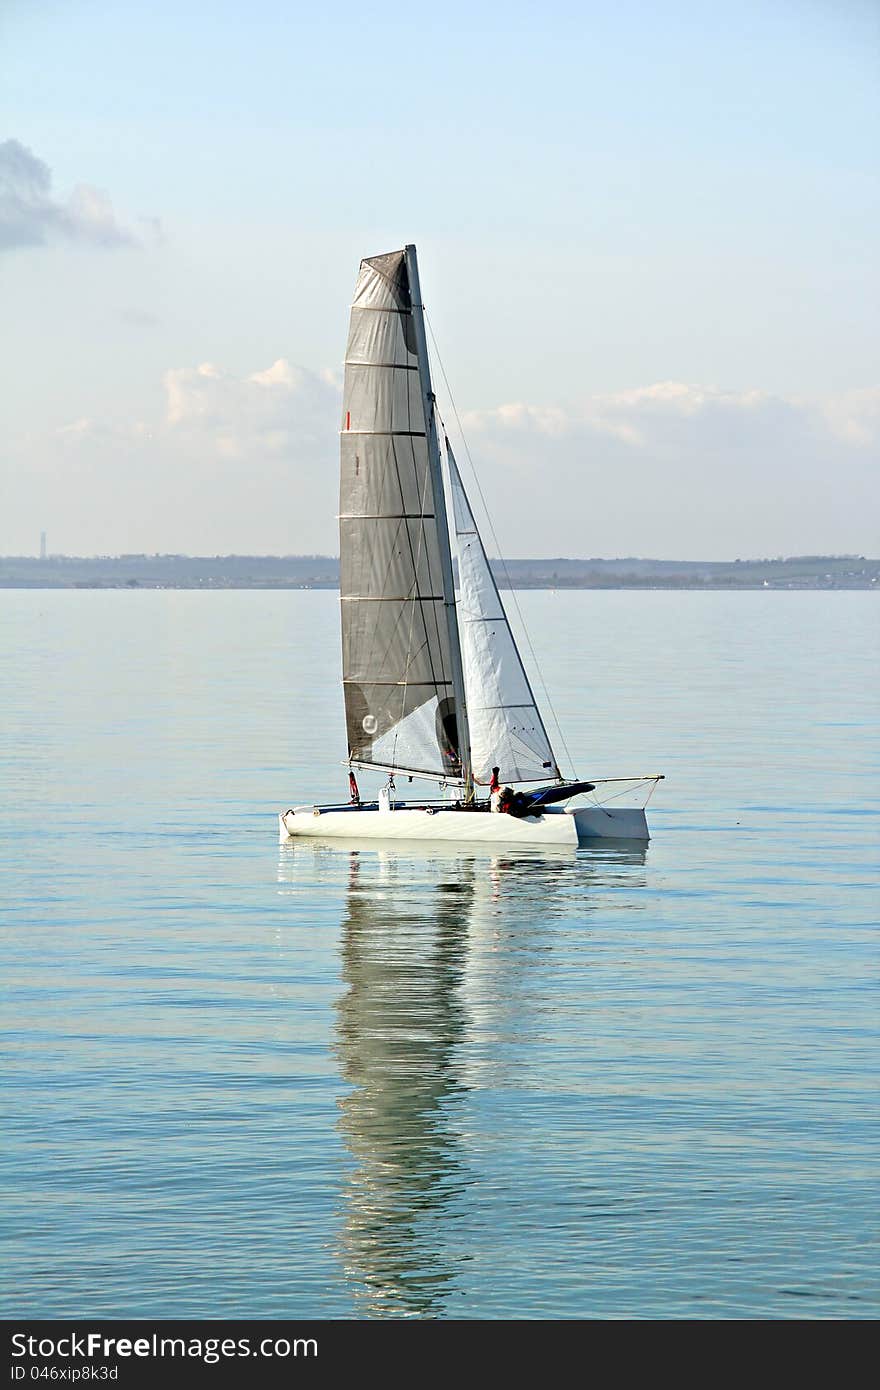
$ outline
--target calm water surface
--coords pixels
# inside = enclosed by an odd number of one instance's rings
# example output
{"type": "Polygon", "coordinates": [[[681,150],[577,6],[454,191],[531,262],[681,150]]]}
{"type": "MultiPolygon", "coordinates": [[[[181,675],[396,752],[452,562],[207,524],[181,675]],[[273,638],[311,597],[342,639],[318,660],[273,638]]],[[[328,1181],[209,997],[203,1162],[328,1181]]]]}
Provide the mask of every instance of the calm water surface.
{"type": "Polygon", "coordinates": [[[345,796],[335,593],[27,592],[0,592],[0,836],[5,944],[5,1316],[258,1317],[878,1317],[877,950],[880,795],[878,606],[875,594],[528,593],[518,596],[578,773],[666,772],[650,808],[652,844],[536,855],[277,844],[275,813],[295,801],[345,796]]]}

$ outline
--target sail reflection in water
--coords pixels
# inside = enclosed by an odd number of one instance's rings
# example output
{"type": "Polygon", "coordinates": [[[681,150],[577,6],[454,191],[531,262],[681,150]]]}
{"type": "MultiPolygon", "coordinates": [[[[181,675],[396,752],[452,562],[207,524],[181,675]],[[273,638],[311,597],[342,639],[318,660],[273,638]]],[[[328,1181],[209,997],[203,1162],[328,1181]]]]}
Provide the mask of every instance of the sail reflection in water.
{"type": "Polygon", "coordinates": [[[552,918],[590,915],[589,884],[631,875],[633,863],[644,863],[644,848],[610,845],[596,856],[565,850],[549,855],[516,850],[502,856],[473,856],[449,847],[422,852],[378,849],[373,841],[345,852],[312,842],[281,847],[281,879],[348,876],[341,934],[341,969],[345,988],[337,1006],[336,1051],[341,1075],[352,1089],[341,1101],[339,1128],[355,1166],[345,1183],[340,1256],[352,1295],[364,1316],[454,1316],[457,1298],[476,1275],[480,1251],[468,1237],[469,1215],[481,1207],[480,1154],[473,1151],[475,1134],[484,1127],[485,1093],[509,1080],[517,1038],[533,1040],[538,1021],[526,1003],[536,988],[540,1015],[541,973],[552,950],[552,918]]]}

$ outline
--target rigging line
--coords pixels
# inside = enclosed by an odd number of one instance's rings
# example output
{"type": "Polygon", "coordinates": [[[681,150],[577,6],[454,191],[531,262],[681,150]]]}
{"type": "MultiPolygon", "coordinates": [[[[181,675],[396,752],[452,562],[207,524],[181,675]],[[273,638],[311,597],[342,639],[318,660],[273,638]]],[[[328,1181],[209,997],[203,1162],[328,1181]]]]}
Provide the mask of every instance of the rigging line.
{"type": "MultiPolygon", "coordinates": [[[[372,670],[376,651],[377,637],[379,620],[378,615],[375,619],[370,637],[370,644],[367,655],[367,668],[372,670]]],[[[366,547],[363,547],[360,559],[360,567],[358,577],[359,597],[363,597],[367,572],[368,556],[366,547]]],[[[380,593],[387,588],[393,562],[393,554],[389,556],[380,586],[380,593]]],[[[384,662],[390,647],[390,643],[393,639],[394,630],[382,658],[384,662]]]]}
{"type": "MultiPolygon", "coordinates": [[[[428,615],[425,602],[421,603],[420,614],[432,677],[435,681],[438,706],[441,698],[437,674],[438,667],[441,678],[452,675],[444,660],[444,647],[440,626],[440,616],[437,603],[432,600],[430,604],[430,613],[433,618],[433,632],[429,632],[428,615]]],[[[426,419],[424,470],[421,482],[420,496],[423,512],[426,505],[429,491],[434,512],[433,520],[435,534],[438,534],[436,518],[436,500],[432,481],[427,432],[426,419]]],[[[444,592],[442,578],[439,587],[433,583],[434,577],[431,572],[431,556],[429,551],[427,530],[423,520],[419,535],[419,548],[424,542],[427,565],[429,593],[433,594],[438,587],[444,592]]],[[[415,480],[418,473],[416,462],[415,446],[411,444],[415,480]]],[[[408,394],[408,411],[411,417],[413,407],[411,398],[408,394]]]]}
{"type": "MultiPolygon", "coordinates": [[[[443,646],[440,630],[440,621],[436,602],[432,600],[430,606],[433,617],[433,636],[436,640],[436,645],[432,647],[432,635],[429,631],[428,615],[424,601],[420,607],[420,615],[430,667],[431,675],[435,682],[435,691],[439,706],[441,697],[435,664],[435,650],[441,678],[450,674],[443,661],[443,646]]],[[[436,512],[436,499],[433,492],[428,445],[428,421],[424,417],[424,408],[422,404],[422,415],[426,427],[424,468],[420,491],[420,504],[424,514],[429,490],[431,494],[431,504],[436,512]]],[[[424,544],[427,564],[429,593],[433,594],[436,590],[431,572],[431,557],[429,552],[427,530],[423,519],[420,527],[418,556],[420,560],[424,544]]],[[[410,447],[413,461],[414,481],[418,478],[415,447],[411,442],[410,447]]],[[[407,408],[409,420],[412,424],[413,404],[411,394],[407,392],[407,408]]],[[[418,585],[418,565],[413,571],[418,585]]],[[[436,515],[433,517],[435,533],[437,529],[436,515]]],[[[441,580],[440,589],[444,589],[441,580]]]]}
{"type": "MultiPolygon", "coordinates": [[[[416,601],[419,597],[419,572],[422,556],[422,548],[425,541],[425,525],[424,514],[429,476],[429,468],[425,467],[420,504],[423,516],[419,528],[417,551],[414,556],[411,533],[407,522],[406,531],[410,555],[413,568],[413,582],[414,600],[410,606],[410,626],[407,649],[407,661],[404,670],[404,683],[402,692],[400,717],[395,725],[391,762],[395,764],[401,722],[405,716],[409,674],[414,657],[412,649],[416,607],[416,601]]],[[[425,640],[418,653],[427,648],[430,670],[436,686],[436,677],[426,618],[422,604],[420,613],[425,640]]],[[[396,445],[393,441],[392,452],[402,504],[404,500],[403,486],[396,445]]],[[[407,413],[411,424],[412,406],[410,394],[407,390],[407,413]]],[[[414,468],[415,470],[415,450],[411,446],[414,468]]],[[[439,690],[437,694],[439,706],[439,690]]]]}
{"type": "MultiPolygon", "coordinates": [[[[380,659],[382,669],[386,666],[389,653],[396,640],[397,632],[405,612],[403,605],[408,601],[414,608],[416,600],[412,595],[412,587],[409,598],[400,600],[402,605],[389,635],[380,659]]],[[[370,644],[367,654],[367,670],[373,670],[377,650],[378,618],[374,622],[370,638],[370,644]]],[[[393,559],[393,555],[388,562],[382,580],[381,587],[386,589],[393,559]]],[[[365,551],[361,559],[361,581],[367,562],[365,551]]],[[[414,658],[410,649],[407,651],[407,662],[409,665],[414,658]]],[[[401,527],[401,520],[397,518],[390,518],[398,520],[397,536],[401,527]]],[[[376,682],[366,682],[371,685],[376,682]]],[[[358,596],[363,601],[363,596],[358,596]]]]}
{"type": "MultiPolygon", "coordinates": [[[[372,263],[369,258],[363,258],[358,269],[362,270],[367,263],[371,272],[385,282],[387,291],[397,304],[401,302],[399,296],[400,292],[398,283],[377,266],[372,263]]],[[[356,431],[370,436],[381,432],[391,436],[391,450],[400,494],[403,501],[403,490],[400,477],[400,472],[395,433],[393,429],[386,432],[368,431],[356,431]]],[[[371,667],[375,656],[379,624],[377,618],[372,631],[368,656],[368,662],[371,667]]],[[[389,636],[382,657],[384,663],[393,644],[403,611],[401,610],[389,636]]],[[[368,561],[365,548],[361,555],[359,578],[359,590],[362,594],[364,590],[363,578],[368,561]]],[[[393,563],[393,542],[392,552],[389,556],[382,582],[381,588],[384,589],[388,581],[393,563]]],[[[407,425],[412,425],[412,413],[408,390],[407,393],[407,425]]],[[[411,559],[412,557],[412,544],[408,526],[406,527],[411,559]]],[[[393,426],[395,422],[392,395],[391,417],[388,423],[393,426]]],[[[417,571],[414,575],[414,589],[418,595],[418,579],[417,571]]],[[[411,314],[411,295],[410,304],[406,309],[397,310],[398,312],[411,314]]],[[[352,306],[352,314],[358,307],[355,302],[352,306]]],[[[410,646],[412,634],[412,620],[411,618],[410,633],[410,646]]],[[[407,658],[408,664],[412,650],[408,650],[407,658]]],[[[350,364],[346,358],[346,368],[350,364]]],[[[413,601],[412,608],[416,607],[413,601]]],[[[398,536],[400,530],[398,525],[398,536]]]]}
{"type": "MultiPolygon", "coordinates": [[[[398,522],[379,591],[386,589],[394,562],[394,552],[400,538],[401,528],[405,533],[413,574],[413,578],[409,593],[410,616],[400,713],[395,723],[393,762],[395,758],[400,723],[405,711],[409,673],[416,656],[426,647],[432,676],[436,687],[433,658],[424,613],[421,613],[425,641],[419,649],[419,653],[413,654],[413,631],[416,605],[419,598],[419,567],[424,539],[425,521],[421,518],[417,555],[413,555],[413,544],[408,519],[404,518],[388,518],[398,522]]],[[[405,605],[402,604],[385,644],[382,659],[383,666],[386,664],[405,613],[405,605]]],[[[403,490],[395,432],[393,428],[384,433],[390,436],[391,454],[402,504],[403,490]]],[[[372,669],[378,643],[380,623],[377,618],[373,624],[369,639],[367,667],[372,669]]],[[[375,265],[370,265],[370,269],[385,281],[391,296],[400,304],[398,284],[375,265]]],[[[358,586],[360,593],[364,592],[364,575],[367,563],[366,547],[361,553],[358,586]]],[[[406,423],[411,427],[413,423],[410,393],[407,389],[406,423]]],[[[397,364],[372,364],[350,363],[346,359],[346,370],[350,366],[371,366],[392,367],[397,364]]],[[[415,469],[415,448],[410,437],[410,452],[415,469]]],[[[393,395],[389,425],[394,425],[393,395]]],[[[411,315],[411,302],[407,308],[397,311],[411,315]]],[[[367,435],[376,435],[378,431],[358,431],[367,435]]],[[[361,261],[361,271],[366,262],[361,261]]],[[[353,304],[352,312],[358,307],[353,304]]],[[[422,498],[422,512],[425,505],[422,498]]]]}
{"type": "MultiPolygon", "coordinates": [[[[406,715],[406,704],[409,681],[409,671],[416,655],[420,655],[423,648],[419,648],[419,653],[413,653],[413,632],[415,620],[416,601],[410,604],[411,610],[407,652],[407,663],[404,669],[404,681],[401,696],[401,714],[395,726],[394,740],[391,760],[392,764],[396,764],[396,755],[401,724],[406,715]]],[[[424,524],[419,529],[419,543],[414,565],[414,589],[418,590],[418,575],[421,558],[422,539],[424,535],[424,524]]],[[[424,647],[428,646],[426,631],[426,641],[424,647]]]]}
{"type": "MultiPolygon", "coordinates": [[[[396,764],[396,754],[398,743],[400,727],[406,712],[406,704],[409,680],[409,670],[415,658],[412,648],[416,605],[414,600],[410,606],[411,612],[407,651],[407,661],[404,671],[404,680],[401,698],[401,714],[395,726],[394,740],[391,759],[392,765],[396,764]]],[[[422,550],[422,543],[424,536],[424,521],[419,529],[419,538],[417,551],[414,559],[413,568],[414,575],[413,586],[417,595],[418,591],[418,579],[422,550]]],[[[409,540],[410,554],[412,559],[412,541],[410,536],[409,540]]],[[[424,646],[428,646],[427,633],[425,628],[426,640],[424,646]]],[[[409,529],[407,525],[407,532],[409,536],[409,529]]],[[[433,662],[431,668],[433,676],[433,662]]]]}
{"type": "MultiPolygon", "coordinates": [[[[511,630],[495,577],[492,573],[483,543],[476,528],[472,510],[465,494],[460,473],[454,461],[450,444],[447,436],[446,441],[450,483],[452,487],[452,471],[454,467],[456,483],[461,493],[461,500],[470,518],[471,529],[468,533],[471,538],[465,546],[458,546],[458,557],[461,565],[463,554],[470,553],[471,549],[478,554],[485,569],[497,606],[497,613],[494,618],[486,614],[481,620],[492,624],[501,623],[516,651],[516,660],[529,696],[529,706],[532,710],[543,740],[544,748],[551,756],[556,776],[562,778],[547,730],[538,708],[533,689],[511,630]]],[[[457,542],[460,536],[457,520],[455,524],[457,542]]],[[[465,580],[462,574],[462,590],[465,586],[465,580]]],[[[511,708],[507,702],[503,702],[506,708],[511,708]]],[[[511,734],[513,729],[508,725],[511,734]]]]}
{"type": "MultiPolygon", "coordinates": [[[[426,649],[431,670],[432,680],[439,699],[433,653],[423,611],[421,614],[424,640],[415,653],[412,649],[413,625],[416,605],[422,597],[418,581],[418,565],[421,555],[424,538],[424,521],[419,529],[419,540],[417,556],[413,554],[412,537],[405,518],[391,515],[387,520],[396,520],[398,524],[391,550],[380,586],[382,590],[386,589],[394,558],[394,547],[403,528],[406,534],[413,571],[413,581],[407,598],[400,603],[410,603],[410,628],[407,646],[404,688],[401,701],[401,712],[394,726],[396,730],[405,708],[408,672],[417,657],[426,649]]],[[[406,612],[402,605],[381,654],[380,661],[384,668],[406,612]]],[[[368,669],[373,669],[377,651],[379,623],[377,618],[373,625],[367,657],[368,669]]],[[[403,500],[403,489],[396,441],[392,440],[391,453],[397,478],[398,489],[403,500]]],[[[361,554],[360,589],[364,587],[363,579],[368,561],[366,550],[361,554]]],[[[413,464],[415,468],[415,456],[411,446],[413,464]]],[[[423,507],[425,499],[423,494],[422,501],[423,507]]],[[[395,748],[397,739],[395,732],[395,748]]]]}
{"type": "MultiPolygon", "coordinates": [[[[588,794],[591,801],[598,809],[603,809],[606,803],[622,797],[630,795],[635,796],[647,784],[644,780],[631,787],[624,788],[618,792],[605,796],[604,801],[599,802],[595,790],[588,794]]],[[[653,793],[653,787],[644,804],[647,805],[647,801],[653,793]]]]}
{"type": "MultiPolygon", "coordinates": [[[[421,509],[418,550],[418,560],[420,562],[424,545],[427,569],[428,595],[423,594],[416,587],[416,599],[421,600],[420,615],[424,641],[418,652],[426,650],[439,704],[442,677],[447,674],[442,665],[442,646],[436,602],[433,596],[437,588],[443,585],[434,585],[425,522],[428,518],[436,523],[435,515],[426,513],[427,495],[430,484],[430,475],[426,457],[422,480],[419,488],[419,470],[414,446],[410,441],[410,452],[413,474],[412,479],[418,490],[421,509]],[[429,629],[428,618],[425,610],[428,600],[433,616],[433,636],[429,629]],[[435,665],[435,653],[440,665],[441,678],[438,682],[435,665]]],[[[395,443],[393,450],[399,485],[403,498],[403,488],[400,472],[400,464],[395,443]]],[[[418,563],[414,560],[414,576],[418,584],[418,563]]],[[[412,404],[408,400],[408,409],[411,414],[412,404]]]]}
{"type": "Polygon", "coordinates": [[[548,706],[570,767],[574,770],[574,763],[533,646],[529,632],[524,620],[501,549],[464,431],[427,310],[423,304],[423,312],[431,338],[436,356],[454,414],[487,522],[505,577],[511,598],[548,706]]]}
{"type": "MultiPolygon", "coordinates": [[[[415,606],[419,599],[417,574],[414,568],[412,582],[408,596],[399,600],[401,607],[381,655],[380,662],[382,669],[386,668],[390,652],[397,639],[398,631],[406,611],[404,605],[408,603],[410,607],[410,629],[407,647],[405,673],[407,677],[410,666],[428,643],[427,633],[425,643],[414,653],[412,649],[412,635],[415,606]]],[[[377,619],[369,659],[371,666],[376,652],[376,632],[379,624],[377,619]]],[[[393,560],[393,555],[389,560],[383,582],[387,582],[393,560]]],[[[412,548],[412,540],[407,526],[407,536],[411,560],[413,559],[412,548]]],[[[395,542],[399,536],[402,523],[399,518],[395,542]]],[[[405,700],[405,690],[401,706],[401,719],[405,700]]]]}

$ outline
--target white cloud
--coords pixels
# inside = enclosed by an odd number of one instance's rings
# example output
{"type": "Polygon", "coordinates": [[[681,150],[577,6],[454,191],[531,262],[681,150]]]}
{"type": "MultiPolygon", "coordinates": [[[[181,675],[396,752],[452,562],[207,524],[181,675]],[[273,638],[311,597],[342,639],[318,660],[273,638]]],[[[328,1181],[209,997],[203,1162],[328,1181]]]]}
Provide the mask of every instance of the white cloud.
{"type": "MultiPolygon", "coordinates": [[[[661,382],[564,406],[516,402],[468,414],[463,421],[502,551],[508,555],[633,556],[686,559],[829,552],[880,553],[880,479],[876,443],[880,429],[880,387],[824,401],[790,400],[758,391],[734,392],[696,384],[661,382]]],[[[81,553],[167,550],[197,553],[329,553],[337,549],[339,380],[333,373],[311,371],[283,359],[241,375],[212,363],[169,369],[164,375],[164,409],[151,418],[125,420],[74,419],[50,437],[34,438],[19,452],[5,524],[28,536],[49,527],[59,548],[81,553]]],[[[458,449],[466,486],[470,485],[465,450],[458,449]]],[[[6,534],[0,534],[0,552],[17,548],[6,534]]]]}
{"type": "Polygon", "coordinates": [[[843,439],[854,445],[869,448],[875,446],[880,438],[880,386],[845,393],[839,397],[825,403],[824,412],[830,428],[843,439]]]}
{"type": "Polygon", "coordinates": [[[80,184],[74,188],[66,202],[60,202],[52,197],[52,176],[49,166],[18,141],[10,139],[0,143],[0,250],[39,246],[55,241],[69,241],[100,248],[111,248],[135,244],[138,240],[117,221],[112,205],[105,194],[90,185],[80,184]]]}
{"type": "Polygon", "coordinates": [[[297,456],[334,444],[339,414],[339,390],[328,378],[278,358],[270,367],[241,378],[208,362],[193,368],[171,369],[165,375],[167,426],[180,437],[192,431],[200,435],[202,446],[213,439],[225,456],[246,458],[287,453],[297,456]]]}
{"type": "Polygon", "coordinates": [[[47,434],[20,441],[0,459],[0,475],[8,466],[9,482],[0,479],[0,490],[10,502],[0,520],[0,554],[27,550],[33,528],[50,530],[57,548],[71,553],[112,553],[155,550],[197,553],[333,553],[337,550],[339,387],[332,374],[312,372],[281,359],[264,369],[240,376],[212,363],[169,369],[164,376],[164,409],[153,417],[130,420],[82,416],[47,434]]]}
{"type": "Polygon", "coordinates": [[[472,412],[465,417],[468,427],[482,432],[511,431],[559,439],[593,432],[612,436],[636,448],[658,448],[698,436],[709,424],[714,430],[726,424],[732,429],[753,428],[758,420],[771,421],[775,430],[783,418],[793,422],[814,412],[814,406],[789,401],[758,391],[734,393],[711,387],[668,381],[617,393],[586,397],[577,407],[561,408],[536,407],[522,403],[508,403],[492,410],[472,412]]]}
{"type": "Polygon", "coordinates": [[[880,428],[880,387],[821,402],[787,399],[756,390],[739,392],[681,382],[661,382],[614,394],[592,396],[569,408],[536,407],[522,402],[470,413],[463,419],[487,499],[499,498],[495,524],[502,548],[514,555],[538,554],[718,558],[764,554],[845,551],[880,553],[880,475],[875,452],[880,428]]]}

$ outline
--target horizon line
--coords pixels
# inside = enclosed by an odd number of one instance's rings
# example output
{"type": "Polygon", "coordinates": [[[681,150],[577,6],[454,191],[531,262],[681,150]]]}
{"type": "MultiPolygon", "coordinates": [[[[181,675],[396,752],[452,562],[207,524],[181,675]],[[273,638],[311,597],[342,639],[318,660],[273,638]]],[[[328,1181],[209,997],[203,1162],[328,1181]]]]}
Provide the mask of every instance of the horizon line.
{"type": "MultiPolygon", "coordinates": [[[[635,561],[639,563],[724,565],[733,564],[856,560],[874,564],[880,560],[857,552],[826,552],[814,551],[795,554],[755,555],[718,559],[649,556],[632,554],[612,556],[488,556],[490,563],[507,564],[532,563],[599,563],[603,564],[635,561]]],[[[45,562],[55,560],[240,560],[321,561],[339,564],[339,555],[320,552],[257,552],[253,551],[200,553],[168,551],[149,552],[105,552],[85,554],[62,552],[0,554],[0,563],[11,561],[45,562]]]]}

